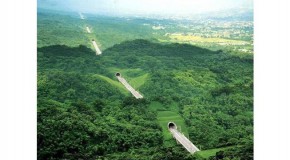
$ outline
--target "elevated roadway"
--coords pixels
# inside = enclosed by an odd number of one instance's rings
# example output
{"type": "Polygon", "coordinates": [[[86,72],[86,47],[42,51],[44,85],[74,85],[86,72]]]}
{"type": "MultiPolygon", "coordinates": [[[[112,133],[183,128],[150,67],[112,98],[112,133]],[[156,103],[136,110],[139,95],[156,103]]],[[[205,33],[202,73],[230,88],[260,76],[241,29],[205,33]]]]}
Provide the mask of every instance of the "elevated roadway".
{"type": "Polygon", "coordinates": [[[133,96],[137,99],[140,99],[144,97],[137,91],[123,78],[120,73],[116,73],[116,76],[119,81],[124,85],[127,90],[131,92],[133,96]]]}
{"type": "Polygon", "coordinates": [[[82,13],[80,11],[79,14],[81,19],[85,19],[82,13]]]}
{"type": "Polygon", "coordinates": [[[91,31],[89,27],[86,27],[87,32],[90,33],[91,33],[91,31]]]}
{"type": "Polygon", "coordinates": [[[168,128],[171,133],[178,143],[179,143],[189,152],[193,154],[194,153],[197,151],[199,151],[199,149],[182,133],[177,130],[177,125],[173,122],[169,122],[168,124],[168,128]]]}
{"type": "Polygon", "coordinates": [[[93,38],[92,42],[94,47],[96,51],[96,55],[98,55],[102,54],[102,53],[97,44],[95,40],[93,38]]]}

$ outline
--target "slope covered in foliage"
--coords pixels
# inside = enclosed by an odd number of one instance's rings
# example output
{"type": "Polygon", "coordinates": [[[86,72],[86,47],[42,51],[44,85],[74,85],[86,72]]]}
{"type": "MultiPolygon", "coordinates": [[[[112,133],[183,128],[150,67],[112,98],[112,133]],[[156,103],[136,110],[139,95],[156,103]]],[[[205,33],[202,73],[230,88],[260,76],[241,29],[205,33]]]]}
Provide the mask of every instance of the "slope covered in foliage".
{"type": "Polygon", "coordinates": [[[38,48],[38,158],[43,159],[96,159],[100,158],[117,159],[195,159],[198,154],[191,156],[179,145],[174,140],[165,139],[167,131],[157,117],[165,111],[180,115],[185,123],[190,140],[203,150],[221,147],[234,146],[235,150],[224,151],[223,156],[231,158],[240,158],[251,157],[252,153],[253,119],[252,115],[253,111],[252,106],[253,79],[252,74],[253,62],[252,57],[236,56],[220,51],[216,52],[194,46],[182,44],[163,44],[142,40],[134,40],[119,44],[105,50],[101,56],[95,56],[94,52],[85,46],[73,47],[62,45],[47,46],[38,48]],[[116,71],[121,71],[126,78],[139,85],[138,90],[145,96],[145,100],[136,100],[121,87],[114,75],[116,71]],[[155,107],[157,102],[161,107],[155,107]]]}

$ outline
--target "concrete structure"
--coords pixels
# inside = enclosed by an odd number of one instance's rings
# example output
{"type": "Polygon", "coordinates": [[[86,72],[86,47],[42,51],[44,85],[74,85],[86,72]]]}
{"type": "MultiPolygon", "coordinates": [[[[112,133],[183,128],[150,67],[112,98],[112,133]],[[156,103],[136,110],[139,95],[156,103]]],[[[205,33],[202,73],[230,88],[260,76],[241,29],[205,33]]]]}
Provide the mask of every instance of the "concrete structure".
{"type": "Polygon", "coordinates": [[[79,12],[79,13],[81,19],[85,19],[82,13],[79,12]]]}
{"type": "Polygon", "coordinates": [[[88,27],[86,27],[87,32],[90,33],[91,33],[90,28],[88,27]]]}
{"type": "Polygon", "coordinates": [[[180,143],[187,151],[191,153],[195,153],[196,151],[200,151],[199,150],[190,140],[177,130],[177,125],[173,122],[169,122],[168,124],[168,128],[171,133],[178,143],[180,143]]]}
{"type": "Polygon", "coordinates": [[[102,54],[102,53],[94,39],[92,41],[94,47],[96,51],[96,55],[98,55],[102,54]]]}
{"type": "Polygon", "coordinates": [[[116,73],[116,76],[119,81],[125,86],[127,90],[129,90],[136,99],[139,99],[144,97],[138,92],[129,84],[128,83],[121,75],[120,73],[116,73]]]}

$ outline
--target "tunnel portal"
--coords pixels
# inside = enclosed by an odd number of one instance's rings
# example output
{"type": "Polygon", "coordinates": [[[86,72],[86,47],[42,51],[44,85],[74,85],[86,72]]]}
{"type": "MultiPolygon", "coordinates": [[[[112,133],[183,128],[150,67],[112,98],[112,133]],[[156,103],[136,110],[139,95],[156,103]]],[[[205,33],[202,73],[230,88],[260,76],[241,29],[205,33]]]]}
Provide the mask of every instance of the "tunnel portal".
{"type": "Polygon", "coordinates": [[[119,77],[120,75],[121,77],[121,75],[118,71],[115,75],[119,77]]]}
{"type": "Polygon", "coordinates": [[[169,122],[168,125],[168,129],[177,129],[177,125],[173,122],[169,122]]]}

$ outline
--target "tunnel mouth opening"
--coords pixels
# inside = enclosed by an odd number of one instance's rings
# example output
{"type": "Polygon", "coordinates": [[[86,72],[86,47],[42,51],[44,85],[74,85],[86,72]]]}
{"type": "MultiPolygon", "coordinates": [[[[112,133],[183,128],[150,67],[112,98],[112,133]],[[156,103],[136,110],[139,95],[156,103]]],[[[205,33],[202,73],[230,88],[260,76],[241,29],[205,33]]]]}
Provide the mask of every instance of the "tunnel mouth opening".
{"type": "Polygon", "coordinates": [[[177,127],[175,123],[173,122],[169,122],[168,125],[168,129],[177,129],[177,127]]]}
{"type": "Polygon", "coordinates": [[[115,75],[118,77],[122,76],[121,75],[118,71],[115,75]]]}

